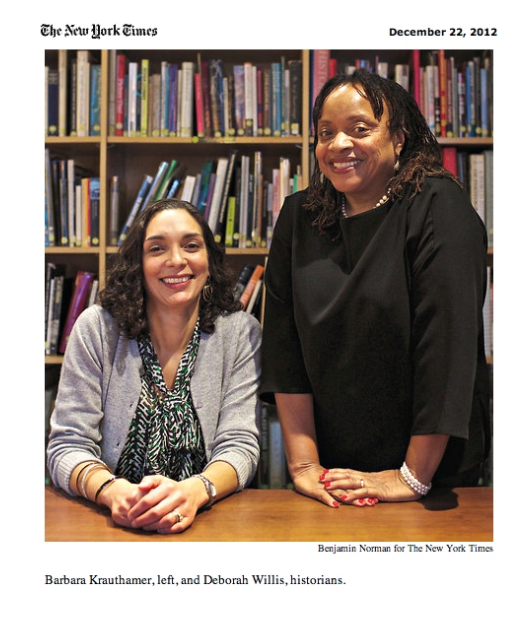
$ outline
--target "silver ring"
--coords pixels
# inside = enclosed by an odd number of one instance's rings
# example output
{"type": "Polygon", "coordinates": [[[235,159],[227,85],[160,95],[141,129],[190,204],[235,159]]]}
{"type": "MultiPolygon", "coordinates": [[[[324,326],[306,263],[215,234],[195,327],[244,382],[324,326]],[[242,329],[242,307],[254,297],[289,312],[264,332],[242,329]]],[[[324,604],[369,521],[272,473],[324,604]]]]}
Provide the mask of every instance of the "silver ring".
{"type": "Polygon", "coordinates": [[[173,513],[176,517],[176,523],[179,523],[183,521],[184,517],[184,516],[180,514],[177,510],[174,510],[173,513]]]}
{"type": "Polygon", "coordinates": [[[364,488],[364,481],[361,477],[360,482],[360,488],[364,488]]]}

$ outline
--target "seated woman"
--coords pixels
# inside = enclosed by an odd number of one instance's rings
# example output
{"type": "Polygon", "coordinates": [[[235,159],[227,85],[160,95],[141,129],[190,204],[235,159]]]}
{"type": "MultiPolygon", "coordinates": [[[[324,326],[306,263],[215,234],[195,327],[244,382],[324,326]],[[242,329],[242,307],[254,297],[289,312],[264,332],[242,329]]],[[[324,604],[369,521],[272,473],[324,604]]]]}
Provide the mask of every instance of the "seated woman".
{"type": "Polygon", "coordinates": [[[119,525],[164,533],[180,533],[191,525],[200,509],[246,486],[255,474],[259,458],[258,421],[260,407],[258,398],[260,325],[254,317],[240,310],[234,296],[234,282],[226,270],[223,253],[202,215],[189,203],[171,199],[154,202],[139,215],[120,248],[98,304],[85,310],[76,322],[65,353],[48,446],[48,466],[54,483],[64,490],[109,507],[114,521],[119,525]]]}

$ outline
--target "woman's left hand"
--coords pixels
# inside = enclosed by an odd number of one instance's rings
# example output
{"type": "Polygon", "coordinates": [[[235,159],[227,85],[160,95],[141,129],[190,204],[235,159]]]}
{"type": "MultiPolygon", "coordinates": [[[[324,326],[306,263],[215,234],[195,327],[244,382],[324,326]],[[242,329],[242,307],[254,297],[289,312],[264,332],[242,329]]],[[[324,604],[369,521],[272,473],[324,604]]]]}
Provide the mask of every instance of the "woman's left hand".
{"type": "Polygon", "coordinates": [[[341,504],[349,504],[358,506],[373,505],[379,501],[397,502],[406,501],[413,501],[421,497],[403,481],[399,470],[389,470],[372,473],[365,473],[350,469],[331,469],[325,471],[318,480],[341,504]]]}
{"type": "Polygon", "coordinates": [[[179,482],[175,481],[163,476],[145,476],[137,487],[144,493],[140,500],[130,509],[128,516],[132,527],[139,528],[149,531],[156,531],[162,534],[179,533],[190,527],[194,520],[198,510],[202,505],[202,482],[193,478],[179,482]]]}

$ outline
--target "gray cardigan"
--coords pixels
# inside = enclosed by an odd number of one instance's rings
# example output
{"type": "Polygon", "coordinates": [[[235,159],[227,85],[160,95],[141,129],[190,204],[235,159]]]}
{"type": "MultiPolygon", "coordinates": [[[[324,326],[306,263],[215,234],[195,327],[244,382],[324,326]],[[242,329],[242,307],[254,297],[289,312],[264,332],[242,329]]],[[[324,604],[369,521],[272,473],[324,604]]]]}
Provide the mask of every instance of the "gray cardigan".
{"type": "MultiPolygon", "coordinates": [[[[77,320],[67,345],[55,407],[51,420],[50,436],[47,453],[49,470],[54,483],[70,493],[69,481],[72,470],[83,461],[94,458],[103,460],[113,471],[117,465],[140,394],[142,365],[137,342],[120,334],[113,316],[96,304],[84,311],[77,320]]],[[[202,428],[208,463],[219,460],[229,463],[237,473],[239,491],[253,479],[259,459],[259,427],[260,405],[257,392],[260,373],[259,352],[261,332],[259,322],[245,311],[218,316],[214,334],[202,333],[191,386],[192,399],[202,428]]]]}

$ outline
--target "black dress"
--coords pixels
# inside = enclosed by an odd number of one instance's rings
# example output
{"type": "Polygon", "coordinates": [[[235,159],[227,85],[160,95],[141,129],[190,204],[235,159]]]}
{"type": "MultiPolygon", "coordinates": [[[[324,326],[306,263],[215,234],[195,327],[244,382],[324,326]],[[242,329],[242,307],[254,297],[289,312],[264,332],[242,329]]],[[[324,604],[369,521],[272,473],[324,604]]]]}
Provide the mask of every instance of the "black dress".
{"type": "Polygon", "coordinates": [[[489,386],[484,350],[482,309],[486,288],[486,234],[482,222],[463,191],[451,180],[430,177],[414,200],[403,199],[340,221],[340,237],[335,240],[312,226],[312,214],[304,209],[305,192],[287,197],[276,224],[266,274],[266,304],[263,335],[262,399],[272,401],[274,393],[313,393],[316,431],[321,465],[371,471],[401,467],[411,435],[442,433],[452,437],[435,480],[479,466],[487,450],[489,386]]]}

